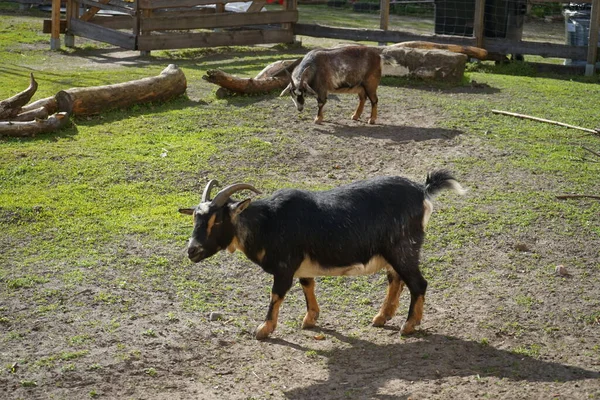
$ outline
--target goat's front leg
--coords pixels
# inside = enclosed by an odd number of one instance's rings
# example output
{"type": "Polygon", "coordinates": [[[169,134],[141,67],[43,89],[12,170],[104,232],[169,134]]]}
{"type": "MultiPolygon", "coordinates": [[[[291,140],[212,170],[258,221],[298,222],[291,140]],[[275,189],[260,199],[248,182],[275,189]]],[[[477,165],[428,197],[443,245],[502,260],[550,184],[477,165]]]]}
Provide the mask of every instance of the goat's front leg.
{"type": "Polygon", "coordinates": [[[318,112],[316,117],[315,118],[314,123],[320,124],[323,120],[324,117],[323,112],[323,108],[327,100],[327,99],[326,95],[325,97],[319,97],[317,98],[318,106],[318,112]]]}
{"type": "Polygon", "coordinates": [[[286,294],[292,286],[293,278],[281,275],[275,275],[271,295],[270,303],[265,321],[257,328],[255,335],[256,339],[260,340],[265,339],[274,331],[277,325],[279,310],[286,294]]]}
{"type": "Polygon", "coordinates": [[[316,298],[314,290],[315,286],[315,282],[314,278],[301,278],[299,280],[303,290],[306,302],[307,312],[303,320],[302,329],[307,329],[315,327],[320,311],[316,298]]]}

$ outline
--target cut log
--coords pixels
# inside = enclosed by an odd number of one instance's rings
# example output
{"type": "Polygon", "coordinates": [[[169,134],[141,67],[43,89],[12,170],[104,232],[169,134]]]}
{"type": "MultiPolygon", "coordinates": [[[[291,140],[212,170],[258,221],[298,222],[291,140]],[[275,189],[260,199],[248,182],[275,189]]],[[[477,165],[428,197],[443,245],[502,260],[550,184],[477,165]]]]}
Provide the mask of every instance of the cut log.
{"type": "Polygon", "coordinates": [[[260,79],[248,78],[239,78],[225,72],[218,70],[210,70],[201,78],[207,81],[218,85],[232,92],[243,94],[258,94],[267,93],[277,89],[282,90],[290,83],[290,77],[286,76],[280,77],[273,77],[260,79]]]}
{"type": "Polygon", "coordinates": [[[28,88],[20,93],[8,99],[4,100],[0,102],[0,120],[5,120],[13,117],[19,114],[21,107],[28,103],[36,91],[38,86],[38,85],[34,78],[33,73],[30,73],[30,84],[28,88]]]}
{"type": "Polygon", "coordinates": [[[21,109],[21,113],[31,111],[43,107],[47,110],[48,115],[54,114],[58,111],[58,107],[55,96],[51,96],[46,98],[40,99],[24,106],[21,109]]]}
{"type": "Polygon", "coordinates": [[[39,134],[52,132],[61,129],[69,123],[69,117],[68,113],[62,112],[49,117],[48,119],[23,122],[3,122],[5,121],[0,122],[0,136],[25,137],[30,137],[39,134]]]}
{"type": "Polygon", "coordinates": [[[187,85],[184,73],[175,64],[171,64],[157,76],[111,85],[92,87],[72,88],[58,92],[55,97],[60,111],[65,111],[80,116],[92,115],[115,108],[126,108],[141,103],[166,101],[185,93],[187,85]]]}
{"type": "Polygon", "coordinates": [[[254,77],[255,80],[262,79],[273,77],[289,77],[294,69],[302,60],[301,58],[294,60],[283,60],[274,62],[265,67],[265,68],[254,77]]]}
{"type": "Polygon", "coordinates": [[[23,112],[12,118],[10,118],[10,121],[33,121],[36,119],[44,119],[48,118],[49,114],[48,110],[44,107],[39,107],[39,108],[24,112],[23,112]]]}
{"type": "Polygon", "coordinates": [[[460,81],[464,75],[465,66],[468,58],[465,54],[456,53],[445,50],[427,50],[415,48],[398,46],[388,46],[382,50],[382,56],[387,59],[395,60],[395,64],[390,64],[388,60],[383,63],[382,74],[385,76],[412,76],[425,79],[456,82],[460,81]]]}
{"type": "Polygon", "coordinates": [[[424,41],[408,41],[394,44],[387,47],[402,47],[424,49],[426,50],[429,49],[446,50],[451,52],[464,54],[470,57],[479,59],[484,60],[487,58],[488,54],[487,50],[478,47],[470,46],[465,46],[449,44],[442,44],[424,41]]]}

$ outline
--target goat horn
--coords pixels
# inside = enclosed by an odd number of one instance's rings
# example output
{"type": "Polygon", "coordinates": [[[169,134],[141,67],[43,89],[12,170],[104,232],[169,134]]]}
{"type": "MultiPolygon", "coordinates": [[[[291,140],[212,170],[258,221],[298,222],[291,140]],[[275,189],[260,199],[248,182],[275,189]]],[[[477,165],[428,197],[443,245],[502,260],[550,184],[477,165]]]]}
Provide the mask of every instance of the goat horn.
{"type": "Polygon", "coordinates": [[[221,208],[233,194],[240,191],[247,189],[253,191],[258,194],[262,193],[253,186],[249,184],[241,183],[236,183],[238,184],[233,184],[221,190],[215,197],[212,201],[210,205],[215,205],[221,208]]]}
{"type": "Polygon", "coordinates": [[[210,201],[210,193],[213,187],[217,185],[218,185],[218,181],[213,179],[214,180],[210,180],[204,190],[201,198],[201,202],[205,202],[210,201]]]}

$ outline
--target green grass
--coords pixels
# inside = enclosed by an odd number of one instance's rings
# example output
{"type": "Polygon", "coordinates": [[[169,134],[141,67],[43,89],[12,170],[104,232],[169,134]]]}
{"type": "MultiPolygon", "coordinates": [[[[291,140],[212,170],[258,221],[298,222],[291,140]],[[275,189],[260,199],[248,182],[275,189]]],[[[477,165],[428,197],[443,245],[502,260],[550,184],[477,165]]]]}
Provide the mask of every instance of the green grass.
{"type": "MultiPolygon", "coordinates": [[[[288,154],[304,145],[297,137],[304,129],[302,120],[291,132],[278,123],[291,111],[277,95],[216,99],[213,87],[200,79],[207,69],[218,68],[246,77],[253,76],[270,62],[298,57],[297,47],[248,47],[154,52],[147,64],[115,65],[104,69],[73,61],[94,52],[100,45],[54,53],[38,45],[49,38],[38,33],[39,16],[20,16],[0,11],[0,100],[26,88],[31,70],[40,84],[35,100],[69,87],[102,85],[156,75],[170,62],[176,62],[188,77],[188,95],[164,104],[140,105],[127,110],[108,110],[100,116],[73,119],[74,125],[60,132],[28,139],[0,138],[0,305],[0,346],[10,346],[36,334],[21,327],[42,318],[69,326],[54,342],[65,347],[22,363],[23,371],[62,366],[63,372],[108,369],[90,356],[100,334],[109,336],[107,351],[116,360],[141,359],[140,343],[128,343],[128,339],[147,342],[161,339],[164,325],[191,328],[206,313],[221,310],[239,335],[245,335],[262,315],[249,305],[266,303],[271,279],[239,255],[220,254],[198,265],[190,265],[183,250],[193,222],[177,213],[178,207],[196,204],[206,179],[215,178],[224,183],[249,180],[268,194],[281,187],[324,188],[334,183],[304,179],[288,154]],[[169,304],[156,316],[142,306],[155,300],[169,304]],[[145,320],[137,329],[135,338],[120,336],[137,319],[145,320]],[[251,280],[254,290],[240,284],[251,280]]],[[[593,128],[600,127],[598,77],[538,75],[524,63],[499,66],[487,63],[470,66],[462,86],[455,86],[392,78],[385,79],[380,90],[385,96],[410,96],[408,107],[432,108],[444,116],[435,126],[460,132],[455,140],[469,146],[480,143],[494,154],[461,154],[444,159],[443,149],[432,150],[432,164],[446,163],[459,177],[465,177],[470,191],[464,199],[443,195],[429,226],[422,265],[431,288],[440,298],[491,281],[502,287],[517,281],[524,270],[534,279],[551,274],[555,259],[537,253],[523,254],[507,246],[507,261],[500,261],[492,271],[485,260],[462,264],[465,249],[505,242],[507,236],[534,235],[541,226],[548,233],[567,240],[579,235],[595,242],[600,238],[600,201],[557,201],[554,195],[568,193],[597,194],[600,165],[583,147],[600,150],[600,138],[579,131],[493,114],[490,109],[502,109],[593,128]],[[470,89],[471,79],[490,86],[479,91],[470,89]],[[487,183],[492,177],[502,181],[498,184],[487,183]]],[[[355,328],[369,325],[383,297],[387,278],[382,274],[367,277],[319,279],[319,302],[332,308],[355,328]]],[[[356,18],[327,8],[301,5],[301,21],[340,24],[350,27],[371,27],[377,23],[371,15],[356,18]]],[[[490,322],[499,334],[519,337],[527,333],[528,325],[509,317],[490,322]]],[[[536,295],[524,293],[497,307],[515,306],[525,314],[542,305],[536,295]]],[[[573,321],[597,326],[598,312],[573,312],[573,321]]],[[[278,329],[298,330],[301,314],[288,313],[278,329]]],[[[515,354],[538,357],[542,349],[534,345],[515,347],[515,354]]],[[[590,280],[597,279],[600,263],[593,260],[586,264],[590,280]]],[[[296,287],[289,307],[303,308],[302,295],[296,287]]],[[[480,344],[493,345],[494,332],[484,331],[480,344]]],[[[349,172],[364,176],[363,165],[348,164],[349,172]]],[[[143,373],[157,380],[163,374],[147,366],[143,373]]],[[[566,254],[566,258],[578,267],[585,262],[566,254]]],[[[308,349],[306,358],[318,358],[320,353],[308,349]]],[[[30,388],[38,383],[24,379],[20,385],[30,388]]],[[[403,300],[398,315],[404,316],[407,301],[403,300]]],[[[324,133],[316,142],[330,139],[324,133]]],[[[549,291],[554,283],[543,281],[549,291]]],[[[546,325],[549,333],[560,330],[546,325]]],[[[88,387],[90,398],[98,394],[88,387]]],[[[497,308],[494,317],[506,310],[497,308]]]]}

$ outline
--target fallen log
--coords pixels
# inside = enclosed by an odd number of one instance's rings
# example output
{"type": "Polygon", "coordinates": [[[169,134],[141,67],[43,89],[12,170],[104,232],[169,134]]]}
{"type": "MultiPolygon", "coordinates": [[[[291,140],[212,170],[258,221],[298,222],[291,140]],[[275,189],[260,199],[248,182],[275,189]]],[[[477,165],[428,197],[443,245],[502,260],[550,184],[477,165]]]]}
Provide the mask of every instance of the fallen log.
{"type": "Polygon", "coordinates": [[[51,96],[46,98],[40,99],[26,105],[21,108],[21,113],[23,113],[43,107],[47,110],[49,116],[50,115],[55,113],[58,111],[58,107],[55,96],[51,96]]]}
{"type": "Polygon", "coordinates": [[[52,132],[61,129],[69,123],[69,114],[65,112],[62,112],[55,114],[46,119],[23,122],[13,121],[0,121],[0,136],[23,137],[31,137],[39,134],[52,132]]]}
{"type": "Polygon", "coordinates": [[[267,93],[277,89],[283,89],[289,84],[290,78],[288,77],[273,77],[260,79],[248,78],[239,78],[225,72],[218,70],[208,70],[202,78],[207,81],[218,85],[232,92],[243,94],[256,94],[267,93]]]}
{"type": "Polygon", "coordinates": [[[187,85],[185,74],[176,65],[170,64],[157,76],[117,84],[93,87],[72,88],[60,91],[55,95],[58,110],[68,112],[78,116],[94,115],[110,109],[130,107],[142,103],[166,101],[185,93],[187,85]]]}
{"type": "Polygon", "coordinates": [[[445,50],[456,53],[464,54],[470,57],[475,58],[482,60],[486,59],[488,55],[487,50],[478,47],[470,46],[465,46],[450,44],[442,44],[424,41],[409,41],[407,42],[403,42],[387,46],[388,48],[399,47],[403,47],[419,49],[430,49],[445,50]]]}
{"type": "Polygon", "coordinates": [[[291,73],[296,66],[301,62],[302,58],[294,60],[283,60],[272,63],[267,66],[254,78],[240,78],[219,70],[208,70],[202,79],[221,86],[217,94],[220,98],[232,93],[258,95],[259,94],[268,93],[274,90],[282,90],[289,84],[291,77],[291,73]]]}
{"type": "Polygon", "coordinates": [[[36,91],[38,86],[38,85],[34,78],[33,73],[30,73],[30,84],[28,88],[14,96],[6,100],[0,101],[0,120],[5,120],[13,117],[19,114],[21,107],[28,103],[36,91]]]}
{"type": "Polygon", "coordinates": [[[48,118],[49,114],[48,110],[43,106],[38,108],[23,112],[19,114],[14,117],[9,119],[9,121],[32,121],[36,119],[44,119],[48,118]]]}

